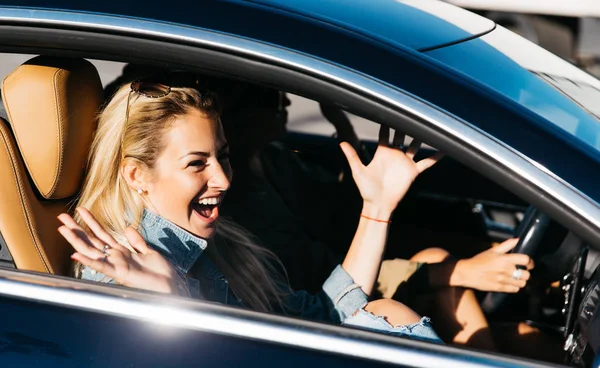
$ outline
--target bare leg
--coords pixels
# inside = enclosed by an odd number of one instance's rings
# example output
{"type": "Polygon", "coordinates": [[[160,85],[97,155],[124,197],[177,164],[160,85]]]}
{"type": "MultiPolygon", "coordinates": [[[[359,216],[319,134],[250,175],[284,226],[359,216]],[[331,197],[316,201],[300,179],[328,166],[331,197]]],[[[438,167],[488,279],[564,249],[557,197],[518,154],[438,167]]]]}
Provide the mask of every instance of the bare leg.
{"type": "MultiPolygon", "coordinates": [[[[487,321],[472,290],[456,287],[448,287],[437,290],[431,294],[416,297],[414,308],[420,313],[431,316],[436,330],[441,338],[445,341],[480,349],[497,350],[487,321]]],[[[418,253],[410,260],[422,263],[436,263],[441,262],[451,257],[447,251],[439,248],[429,248],[418,253]]]]}
{"type": "Polygon", "coordinates": [[[369,312],[375,315],[384,317],[392,326],[407,325],[419,322],[420,320],[420,316],[406,305],[391,299],[381,299],[367,303],[364,309],[369,312]]]}

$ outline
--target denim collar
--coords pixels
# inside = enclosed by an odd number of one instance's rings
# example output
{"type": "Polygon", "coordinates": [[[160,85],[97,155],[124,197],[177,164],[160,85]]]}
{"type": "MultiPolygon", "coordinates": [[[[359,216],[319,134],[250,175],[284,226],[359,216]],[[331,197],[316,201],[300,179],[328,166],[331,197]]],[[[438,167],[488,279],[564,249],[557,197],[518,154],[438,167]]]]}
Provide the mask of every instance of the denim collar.
{"type": "Polygon", "coordinates": [[[162,217],[146,209],[144,209],[138,228],[138,230],[150,247],[157,251],[173,264],[179,268],[182,272],[187,273],[197,260],[207,246],[207,241],[190,233],[162,217]]]}

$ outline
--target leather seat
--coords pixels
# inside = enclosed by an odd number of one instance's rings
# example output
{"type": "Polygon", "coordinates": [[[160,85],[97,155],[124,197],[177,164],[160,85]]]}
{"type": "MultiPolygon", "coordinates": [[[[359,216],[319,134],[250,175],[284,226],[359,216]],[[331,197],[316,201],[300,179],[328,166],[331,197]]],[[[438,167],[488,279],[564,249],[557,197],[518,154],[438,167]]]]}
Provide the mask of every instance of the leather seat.
{"type": "Polygon", "coordinates": [[[84,177],[86,161],[95,127],[95,116],[102,102],[103,92],[101,81],[95,67],[86,60],[40,56],[33,58],[22,65],[5,78],[2,84],[2,96],[9,122],[0,121],[0,224],[0,232],[18,269],[65,275],[70,273],[70,254],[74,251],[57,231],[59,223],[56,218],[58,214],[72,209],[84,177]]]}

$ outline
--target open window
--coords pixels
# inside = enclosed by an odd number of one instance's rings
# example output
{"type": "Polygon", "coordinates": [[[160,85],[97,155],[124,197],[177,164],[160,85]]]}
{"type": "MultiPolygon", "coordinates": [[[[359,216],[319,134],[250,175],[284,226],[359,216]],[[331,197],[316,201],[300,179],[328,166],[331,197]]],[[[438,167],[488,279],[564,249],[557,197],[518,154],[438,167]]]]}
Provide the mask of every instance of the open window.
{"type": "MultiPolygon", "coordinates": [[[[563,361],[562,344],[566,336],[577,334],[575,316],[584,296],[574,285],[592,281],[598,252],[590,249],[582,239],[555,220],[536,209],[498,181],[486,177],[475,168],[468,166],[448,155],[418,178],[394,213],[384,260],[408,259],[430,247],[440,247],[459,259],[470,258],[495,247],[509,238],[519,236],[524,240],[519,246],[519,251],[533,257],[536,265],[527,287],[517,294],[492,293],[477,291],[476,296],[491,325],[495,325],[498,345],[513,354],[532,357],[530,349],[514,342],[511,334],[527,335],[529,346],[555,346],[551,353],[534,357],[556,362],[563,361]],[[564,290],[574,290],[566,295],[564,290]]],[[[367,165],[377,148],[378,122],[359,117],[337,106],[287,93],[286,100],[290,112],[271,130],[266,120],[245,121],[241,124],[251,124],[256,133],[272,139],[260,140],[246,132],[239,137],[255,147],[241,154],[245,158],[254,155],[252,165],[242,159],[241,167],[233,166],[236,173],[228,202],[224,204],[225,213],[250,230],[266,246],[277,254],[285,265],[292,287],[317,292],[335,264],[341,261],[351,242],[359,217],[362,203],[339,145],[339,141],[352,141],[362,161],[367,165]]],[[[433,293],[421,284],[422,289],[412,292],[421,296],[408,296],[405,291],[391,294],[417,309],[416,298],[433,293]]],[[[417,159],[433,155],[435,151],[425,136],[421,136],[424,143],[417,159]]],[[[229,127],[229,140],[238,141],[236,127],[229,127]]],[[[401,121],[384,120],[388,125],[403,126],[401,121]]],[[[461,321],[438,320],[438,325],[446,323],[457,324],[461,321]]],[[[404,144],[408,146],[413,139],[407,136],[404,144]]],[[[235,158],[236,147],[233,143],[231,152],[235,158]]],[[[377,116],[377,106],[371,113],[377,116]]],[[[419,313],[430,314],[424,308],[419,313]]]]}
{"type": "MultiPolygon", "coordinates": [[[[295,67],[283,59],[274,62],[265,56],[251,58],[224,50],[148,40],[117,38],[115,42],[96,52],[121,63],[97,63],[98,69],[108,65],[106,74],[100,72],[105,85],[119,74],[124,62],[163,66],[243,81],[286,93],[291,101],[288,132],[277,139],[281,145],[268,145],[272,166],[268,183],[290,212],[290,219],[309,240],[331,245],[336,254],[343,254],[343,247],[348,245],[357,220],[360,207],[332,126],[323,116],[318,104],[329,106],[338,114],[349,116],[366,163],[376,148],[376,133],[380,123],[425,142],[423,153],[429,155],[435,146],[449,155],[418,179],[396,212],[386,258],[410,258],[412,253],[433,245],[443,247],[459,258],[469,257],[510,236],[523,220],[531,202],[556,220],[539,240],[547,248],[540,255],[536,269],[544,271],[542,286],[534,292],[521,295],[512,303],[529,306],[518,310],[507,307],[494,318],[515,321],[530,320],[553,336],[576,335],[574,319],[584,296],[577,292],[568,294],[567,317],[561,315],[564,303],[563,288],[578,291],[578,286],[593,279],[595,253],[588,251],[587,262],[583,262],[585,244],[596,245],[600,236],[592,225],[557,197],[548,196],[541,184],[547,179],[556,184],[555,178],[508,149],[492,137],[487,136],[427,103],[355,72],[342,69],[307,57],[300,59],[304,68],[295,67]],[[282,157],[298,165],[300,176],[309,172],[310,186],[304,186],[302,179],[282,157]],[[308,129],[303,121],[306,116],[320,118],[308,129]],[[549,175],[538,182],[531,175],[549,175]],[[129,53],[134,45],[137,51],[136,56],[129,53]],[[294,113],[300,105],[301,114],[294,113]],[[542,254],[550,258],[544,262],[542,254]],[[561,281],[566,274],[572,275],[561,281]]],[[[103,38],[98,34],[88,34],[87,45],[69,45],[77,50],[69,53],[89,58],[91,41],[103,38]]],[[[318,272],[327,273],[327,267],[314,267],[315,272],[304,264],[290,262],[291,267],[302,268],[305,274],[318,280],[318,272]]],[[[282,222],[281,216],[266,217],[268,213],[258,221],[272,221],[273,228],[282,222]]],[[[304,283],[303,277],[291,277],[294,283],[304,283]]],[[[316,288],[319,282],[315,281],[306,288],[316,288]]],[[[294,237],[296,244],[304,238],[294,237]]]]}

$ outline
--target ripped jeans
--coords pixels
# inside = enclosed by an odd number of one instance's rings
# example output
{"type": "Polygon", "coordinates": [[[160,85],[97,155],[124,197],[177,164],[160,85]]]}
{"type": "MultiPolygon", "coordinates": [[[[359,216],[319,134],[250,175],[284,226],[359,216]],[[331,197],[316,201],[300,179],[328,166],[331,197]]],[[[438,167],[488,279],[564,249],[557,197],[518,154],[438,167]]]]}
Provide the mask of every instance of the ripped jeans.
{"type": "Polygon", "coordinates": [[[363,309],[359,309],[355,314],[347,318],[341,325],[397,336],[402,336],[417,340],[443,344],[443,342],[437,335],[429,323],[431,319],[422,316],[421,321],[413,324],[397,326],[393,326],[383,317],[375,315],[363,309]]]}

